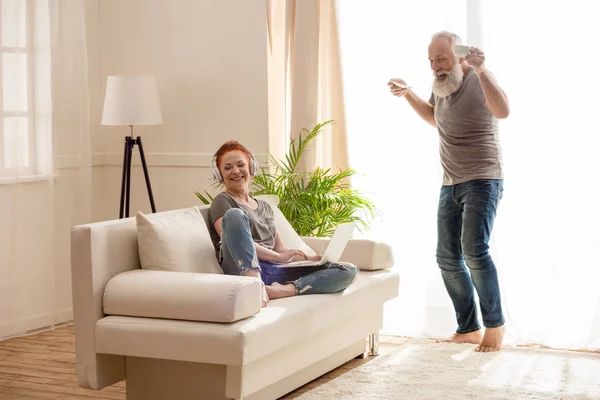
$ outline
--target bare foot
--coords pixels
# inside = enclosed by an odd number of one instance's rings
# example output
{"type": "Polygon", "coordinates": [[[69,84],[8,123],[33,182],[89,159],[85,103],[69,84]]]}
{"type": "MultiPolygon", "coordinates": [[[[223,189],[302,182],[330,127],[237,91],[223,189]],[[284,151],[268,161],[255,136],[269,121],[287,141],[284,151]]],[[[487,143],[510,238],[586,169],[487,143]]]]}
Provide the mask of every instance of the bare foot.
{"type": "Polygon", "coordinates": [[[481,342],[475,351],[480,352],[492,352],[499,351],[502,345],[504,333],[504,326],[494,328],[486,328],[485,333],[481,342]]]}
{"type": "Polygon", "coordinates": [[[262,292],[261,297],[261,307],[266,307],[269,301],[269,297],[266,289],[266,285],[261,281],[262,292]]]}
{"type": "Polygon", "coordinates": [[[266,288],[269,299],[274,299],[288,297],[296,295],[296,286],[292,283],[284,285],[274,282],[270,286],[266,286],[266,288]]]}
{"type": "Polygon", "coordinates": [[[444,340],[437,340],[438,343],[442,342],[457,343],[462,344],[460,343],[480,344],[482,337],[481,330],[471,332],[464,334],[456,333],[449,338],[444,340]]]}

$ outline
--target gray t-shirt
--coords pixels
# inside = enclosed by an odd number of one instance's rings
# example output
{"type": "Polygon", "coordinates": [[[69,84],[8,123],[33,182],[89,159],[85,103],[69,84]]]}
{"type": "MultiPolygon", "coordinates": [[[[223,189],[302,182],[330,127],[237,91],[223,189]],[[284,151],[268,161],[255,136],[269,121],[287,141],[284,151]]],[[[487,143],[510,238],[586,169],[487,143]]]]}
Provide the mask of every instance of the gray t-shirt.
{"type": "Polygon", "coordinates": [[[458,91],[447,97],[441,98],[432,94],[429,101],[434,107],[434,114],[439,134],[439,147],[441,162],[444,171],[443,180],[443,185],[453,185],[476,179],[503,179],[501,147],[499,141],[499,132],[498,121],[491,113],[485,105],[485,97],[478,77],[471,68],[465,75],[461,86],[458,91]]]}
{"type": "Polygon", "coordinates": [[[224,192],[222,192],[214,198],[209,209],[210,229],[211,238],[218,258],[220,247],[220,239],[214,227],[215,221],[224,216],[226,211],[232,208],[238,208],[244,211],[249,219],[252,238],[257,243],[264,247],[272,250],[275,244],[276,230],[273,211],[268,203],[263,200],[253,198],[258,204],[258,208],[254,210],[244,204],[237,203],[233,198],[224,192]]]}

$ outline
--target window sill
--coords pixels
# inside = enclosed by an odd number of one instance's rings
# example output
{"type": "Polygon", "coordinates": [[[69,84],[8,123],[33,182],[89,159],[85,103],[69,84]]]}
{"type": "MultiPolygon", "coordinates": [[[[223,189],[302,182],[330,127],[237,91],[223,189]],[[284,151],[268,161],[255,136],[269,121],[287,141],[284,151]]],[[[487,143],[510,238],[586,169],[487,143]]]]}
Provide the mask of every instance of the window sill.
{"type": "Polygon", "coordinates": [[[0,176],[0,185],[18,184],[23,183],[38,182],[50,180],[56,180],[59,176],[59,174],[53,174],[51,175],[25,175],[17,177],[4,177],[0,176]]]}

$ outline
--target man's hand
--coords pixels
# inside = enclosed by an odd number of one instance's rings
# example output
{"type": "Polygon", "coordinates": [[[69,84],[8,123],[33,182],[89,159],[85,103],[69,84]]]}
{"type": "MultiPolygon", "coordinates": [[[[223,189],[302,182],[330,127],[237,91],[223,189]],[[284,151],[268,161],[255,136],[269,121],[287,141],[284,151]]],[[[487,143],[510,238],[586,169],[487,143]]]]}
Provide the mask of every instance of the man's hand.
{"type": "Polygon", "coordinates": [[[400,97],[404,97],[411,90],[408,88],[402,88],[395,85],[391,82],[394,81],[400,83],[406,86],[408,86],[406,82],[402,79],[398,78],[392,78],[388,83],[389,88],[391,93],[395,96],[400,97]]]}
{"type": "Polygon", "coordinates": [[[479,74],[485,71],[485,55],[483,51],[477,48],[472,46],[470,52],[465,59],[468,64],[474,68],[476,73],[479,74]]]}
{"type": "Polygon", "coordinates": [[[288,249],[279,254],[279,257],[278,262],[282,263],[286,263],[294,261],[300,261],[305,260],[308,258],[306,254],[300,250],[296,249],[288,249]]]}
{"type": "Polygon", "coordinates": [[[495,117],[500,119],[509,117],[510,109],[507,97],[503,90],[502,90],[489,70],[486,69],[485,64],[485,55],[483,51],[475,47],[471,47],[471,52],[465,59],[468,65],[473,67],[482,87],[485,99],[485,105],[495,117]]]}
{"type": "Polygon", "coordinates": [[[403,85],[408,86],[405,80],[398,78],[392,78],[388,83],[390,91],[394,96],[400,97],[404,97],[410,105],[422,119],[435,128],[436,124],[434,116],[434,109],[432,105],[418,96],[409,88],[402,88],[397,86],[392,82],[397,82],[403,85]]]}

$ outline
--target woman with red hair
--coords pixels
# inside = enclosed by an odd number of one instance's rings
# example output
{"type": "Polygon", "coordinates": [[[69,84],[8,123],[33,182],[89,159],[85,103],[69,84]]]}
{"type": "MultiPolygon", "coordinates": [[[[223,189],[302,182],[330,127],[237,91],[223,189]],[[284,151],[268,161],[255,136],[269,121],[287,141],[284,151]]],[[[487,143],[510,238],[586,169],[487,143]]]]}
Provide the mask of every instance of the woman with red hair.
{"type": "Polygon", "coordinates": [[[225,190],[214,198],[209,211],[210,225],[210,232],[218,259],[225,274],[252,276],[259,278],[264,283],[263,306],[271,299],[304,294],[335,293],[344,290],[355,280],[358,270],[356,266],[344,263],[328,263],[323,266],[284,268],[278,266],[284,263],[302,260],[319,260],[320,256],[309,257],[299,249],[289,249],[284,246],[280,236],[275,227],[273,211],[268,203],[263,200],[257,199],[249,195],[249,182],[257,172],[258,166],[254,157],[245,147],[235,141],[229,141],[222,145],[213,158],[212,170],[214,178],[225,186],[225,190]]]}

